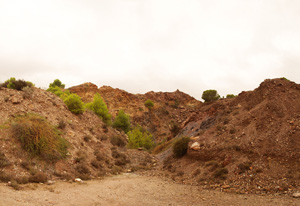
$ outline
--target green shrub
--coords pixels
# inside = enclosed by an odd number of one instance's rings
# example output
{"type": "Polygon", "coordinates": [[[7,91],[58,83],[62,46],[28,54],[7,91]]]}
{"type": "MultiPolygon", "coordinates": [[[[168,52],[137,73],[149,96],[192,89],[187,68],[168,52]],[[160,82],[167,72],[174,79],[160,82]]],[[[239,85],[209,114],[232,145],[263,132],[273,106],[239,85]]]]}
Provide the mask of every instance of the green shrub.
{"type": "Polygon", "coordinates": [[[64,101],[64,102],[67,106],[70,111],[75,114],[82,114],[84,111],[84,105],[80,97],[76,94],[71,94],[65,98],[64,101]]]}
{"type": "Polygon", "coordinates": [[[54,87],[58,87],[64,89],[65,88],[65,84],[61,84],[63,83],[58,79],[56,79],[53,81],[54,82],[49,84],[49,88],[54,87]]]}
{"type": "Polygon", "coordinates": [[[226,98],[234,98],[236,96],[233,94],[228,94],[227,93],[226,98]]]}
{"type": "Polygon", "coordinates": [[[188,146],[188,142],[189,144],[190,138],[188,137],[183,137],[179,139],[174,142],[173,149],[173,153],[175,157],[179,158],[184,156],[187,152],[188,146]]]}
{"type": "Polygon", "coordinates": [[[20,141],[23,149],[24,149],[32,155],[36,156],[40,156],[46,160],[53,161],[66,157],[67,151],[67,141],[61,137],[58,131],[43,118],[39,116],[31,114],[33,115],[28,115],[17,117],[11,125],[12,136],[20,141]]]}
{"type": "Polygon", "coordinates": [[[149,99],[145,101],[144,105],[150,110],[154,107],[154,103],[149,99]]]}
{"type": "Polygon", "coordinates": [[[120,110],[117,115],[113,123],[113,127],[117,129],[122,130],[126,133],[129,132],[130,128],[130,119],[129,115],[125,114],[126,113],[122,110],[120,110]]]}
{"type": "Polygon", "coordinates": [[[217,92],[216,90],[208,90],[204,91],[202,95],[202,99],[206,101],[204,102],[209,102],[217,100],[221,97],[220,96],[217,92]]]}
{"type": "Polygon", "coordinates": [[[11,79],[5,81],[1,86],[4,87],[17,90],[21,91],[24,87],[30,87],[34,86],[33,83],[32,83],[28,81],[21,80],[17,80],[13,77],[9,78],[11,79]]]}
{"type": "Polygon", "coordinates": [[[62,96],[63,92],[64,93],[60,87],[54,86],[56,87],[50,87],[46,90],[53,93],[59,97],[62,96]]]}
{"type": "Polygon", "coordinates": [[[88,103],[84,106],[88,109],[92,111],[103,120],[104,123],[110,124],[111,122],[111,115],[110,115],[106,105],[99,93],[98,93],[94,95],[94,99],[93,102],[88,103]]]}
{"type": "Polygon", "coordinates": [[[138,148],[142,147],[149,150],[150,149],[154,146],[154,143],[152,139],[152,135],[147,131],[142,131],[144,130],[140,127],[135,127],[135,128],[127,133],[128,137],[128,147],[131,148],[138,148]]]}

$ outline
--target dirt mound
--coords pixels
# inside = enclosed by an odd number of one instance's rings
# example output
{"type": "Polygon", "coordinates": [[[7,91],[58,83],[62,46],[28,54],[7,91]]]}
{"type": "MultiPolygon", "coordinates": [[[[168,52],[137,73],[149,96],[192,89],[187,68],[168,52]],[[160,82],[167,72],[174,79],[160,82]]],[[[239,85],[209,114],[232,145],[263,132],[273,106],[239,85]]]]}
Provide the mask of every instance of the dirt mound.
{"type": "MultiPolygon", "coordinates": [[[[33,88],[29,95],[23,91],[18,91],[5,88],[0,88],[0,140],[1,144],[0,157],[0,181],[7,181],[14,179],[21,180],[25,183],[29,179],[42,172],[46,175],[48,179],[73,179],[77,177],[84,179],[88,179],[109,174],[117,174],[122,171],[126,171],[132,167],[128,156],[133,154],[126,149],[127,136],[111,127],[105,125],[94,113],[86,111],[83,115],[75,115],[70,112],[62,100],[55,95],[42,89],[33,88]],[[59,135],[67,141],[68,149],[65,158],[55,161],[43,158],[43,152],[39,155],[34,155],[27,152],[22,148],[23,134],[20,136],[20,140],[12,136],[13,126],[17,119],[21,117],[27,127],[35,123],[26,119],[29,116],[34,116],[35,121],[44,121],[53,126],[59,135]],[[124,141],[124,145],[118,145],[114,142],[124,141]]],[[[29,145],[32,150],[37,150],[37,146],[29,145]]],[[[40,147],[44,147],[47,143],[41,143],[40,147]]],[[[133,166],[136,167],[140,164],[135,162],[133,166]]],[[[141,164],[146,160],[141,159],[141,164]]],[[[142,153],[138,151],[133,151],[140,154],[142,153]]],[[[34,128],[36,133],[40,132],[34,128]]],[[[146,153],[144,158],[150,154],[146,153]]]]}
{"type": "Polygon", "coordinates": [[[85,102],[92,101],[92,100],[95,93],[99,93],[106,103],[109,110],[113,117],[115,117],[118,111],[122,108],[131,118],[131,122],[134,124],[138,124],[149,130],[154,136],[157,143],[172,138],[176,135],[180,128],[181,123],[201,104],[201,102],[186,94],[178,90],[174,92],[149,92],[145,94],[132,94],[120,89],[115,89],[108,86],[103,86],[97,89],[97,86],[91,83],[86,83],[84,84],[69,88],[70,92],[77,93],[85,102]],[[147,99],[151,99],[154,103],[154,107],[149,111],[144,104],[147,99]]]}
{"type": "Polygon", "coordinates": [[[287,192],[299,187],[300,171],[300,165],[299,161],[300,155],[300,85],[284,79],[274,79],[270,80],[265,80],[255,91],[243,92],[233,99],[222,99],[212,103],[204,103],[199,110],[183,123],[184,128],[178,136],[187,136],[192,137],[189,146],[196,142],[201,147],[194,150],[189,147],[187,154],[183,159],[175,159],[170,156],[165,161],[164,168],[172,173],[174,178],[179,180],[196,184],[205,184],[209,187],[220,187],[225,186],[225,190],[232,190],[243,193],[248,192],[287,192]],[[179,171],[180,175],[176,175],[179,171]]]}

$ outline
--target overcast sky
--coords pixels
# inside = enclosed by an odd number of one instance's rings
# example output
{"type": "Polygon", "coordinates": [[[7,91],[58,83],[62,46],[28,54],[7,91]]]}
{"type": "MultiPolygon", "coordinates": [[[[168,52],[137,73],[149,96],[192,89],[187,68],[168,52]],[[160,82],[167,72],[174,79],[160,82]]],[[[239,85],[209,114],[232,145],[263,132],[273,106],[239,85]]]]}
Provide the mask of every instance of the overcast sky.
{"type": "Polygon", "coordinates": [[[266,78],[284,77],[300,83],[300,0],[294,0],[107,0],[0,0],[0,83],[11,77],[32,81],[38,87],[47,88],[50,82],[58,78],[69,87],[88,82],[96,83],[98,86],[107,85],[134,93],[144,93],[150,91],[174,91],[178,89],[200,100],[203,90],[216,89],[222,97],[229,93],[237,94],[241,92],[255,89],[266,78]]]}

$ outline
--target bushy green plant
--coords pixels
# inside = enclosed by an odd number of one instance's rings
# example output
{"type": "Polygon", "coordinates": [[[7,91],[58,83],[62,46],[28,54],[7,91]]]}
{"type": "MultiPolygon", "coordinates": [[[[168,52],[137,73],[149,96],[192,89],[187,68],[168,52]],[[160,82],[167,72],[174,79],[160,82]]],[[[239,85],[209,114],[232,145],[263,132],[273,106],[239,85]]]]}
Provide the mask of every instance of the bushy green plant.
{"type": "Polygon", "coordinates": [[[208,90],[204,91],[202,95],[202,99],[206,101],[204,102],[209,102],[217,100],[221,97],[220,96],[217,92],[216,90],[208,90]]]}
{"type": "Polygon", "coordinates": [[[64,102],[67,106],[70,111],[75,114],[82,114],[84,111],[84,105],[80,97],[76,94],[72,94],[68,95],[68,96],[64,98],[64,102]]]}
{"type": "Polygon", "coordinates": [[[93,102],[88,103],[84,106],[88,109],[92,111],[104,121],[102,122],[108,123],[106,124],[111,124],[111,115],[110,115],[107,107],[100,94],[98,93],[94,95],[94,99],[93,102]]]}
{"type": "Polygon", "coordinates": [[[154,103],[149,99],[145,101],[144,105],[150,110],[154,107],[154,103]]]}
{"type": "Polygon", "coordinates": [[[13,77],[11,77],[11,78],[7,80],[2,84],[0,85],[3,87],[10,88],[8,89],[13,89],[21,91],[24,87],[31,87],[35,85],[31,82],[22,80],[21,79],[17,80],[13,77]]]}
{"type": "Polygon", "coordinates": [[[226,98],[234,98],[236,96],[233,94],[228,94],[227,93],[226,98]]]}
{"type": "Polygon", "coordinates": [[[11,125],[12,136],[19,140],[23,149],[24,149],[32,155],[41,157],[47,160],[51,161],[59,159],[66,157],[67,151],[67,141],[61,137],[58,131],[49,123],[43,118],[37,115],[27,114],[28,115],[17,117],[11,125]]]}
{"type": "Polygon", "coordinates": [[[187,152],[188,146],[188,142],[189,144],[190,138],[188,137],[182,137],[180,138],[174,142],[173,146],[172,150],[173,148],[173,153],[175,157],[179,158],[184,156],[187,152]]]}
{"type": "Polygon", "coordinates": [[[50,87],[46,90],[53,93],[59,97],[64,93],[60,87],[54,86],[56,87],[50,87]]]}
{"type": "Polygon", "coordinates": [[[140,126],[136,127],[132,130],[127,133],[128,137],[128,147],[131,148],[138,148],[142,147],[149,150],[150,149],[154,146],[154,143],[152,139],[152,135],[147,131],[143,131],[143,130],[140,126]]]}
{"type": "Polygon", "coordinates": [[[61,84],[63,83],[58,79],[56,79],[53,81],[54,82],[49,84],[49,88],[52,87],[58,87],[64,89],[65,88],[65,84],[61,84]]]}
{"type": "Polygon", "coordinates": [[[129,132],[130,128],[130,119],[129,115],[128,115],[122,110],[120,110],[117,115],[113,123],[113,127],[117,129],[122,130],[126,133],[129,132]]]}

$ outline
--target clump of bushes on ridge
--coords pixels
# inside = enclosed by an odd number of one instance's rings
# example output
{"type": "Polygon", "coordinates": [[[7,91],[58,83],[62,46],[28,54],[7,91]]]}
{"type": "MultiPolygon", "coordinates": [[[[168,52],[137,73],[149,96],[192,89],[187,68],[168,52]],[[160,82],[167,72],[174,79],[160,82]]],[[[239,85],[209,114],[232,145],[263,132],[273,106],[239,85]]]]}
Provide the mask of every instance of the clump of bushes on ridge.
{"type": "Polygon", "coordinates": [[[26,87],[31,87],[35,85],[31,82],[19,79],[20,80],[17,80],[13,77],[11,77],[11,78],[7,80],[3,83],[2,82],[1,87],[10,88],[8,89],[13,89],[21,91],[22,89],[26,87]]]}
{"type": "Polygon", "coordinates": [[[216,90],[208,90],[204,91],[202,95],[202,99],[206,101],[204,102],[209,102],[214,101],[220,99],[220,95],[218,94],[216,90]]]}

